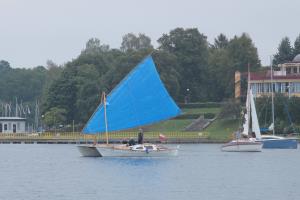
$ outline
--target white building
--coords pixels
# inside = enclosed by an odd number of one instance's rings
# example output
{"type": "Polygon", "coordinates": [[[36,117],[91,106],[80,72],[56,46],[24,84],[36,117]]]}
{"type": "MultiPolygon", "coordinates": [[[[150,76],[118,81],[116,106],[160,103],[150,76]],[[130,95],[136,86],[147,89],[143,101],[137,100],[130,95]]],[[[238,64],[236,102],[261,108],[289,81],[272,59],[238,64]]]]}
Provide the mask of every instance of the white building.
{"type": "Polygon", "coordinates": [[[292,61],[278,65],[279,70],[273,70],[273,85],[271,79],[271,71],[269,70],[264,73],[251,73],[251,78],[250,82],[251,86],[254,96],[258,97],[266,95],[270,95],[272,91],[271,86],[272,84],[274,93],[280,93],[290,97],[291,96],[295,96],[300,97],[300,53],[292,61]]]}
{"type": "Polygon", "coordinates": [[[25,124],[26,120],[25,118],[15,117],[0,117],[0,134],[3,133],[25,133],[25,124]]]}

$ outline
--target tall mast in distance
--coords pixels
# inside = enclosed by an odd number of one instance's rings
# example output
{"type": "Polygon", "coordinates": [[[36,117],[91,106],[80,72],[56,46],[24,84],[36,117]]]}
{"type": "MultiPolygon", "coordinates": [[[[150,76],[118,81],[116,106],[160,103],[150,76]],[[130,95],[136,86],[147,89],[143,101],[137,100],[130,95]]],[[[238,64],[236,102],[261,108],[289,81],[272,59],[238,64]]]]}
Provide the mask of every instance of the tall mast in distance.
{"type": "Polygon", "coordinates": [[[250,96],[250,65],[248,61],[248,74],[247,89],[247,94],[246,98],[247,96],[246,103],[247,117],[248,125],[247,123],[248,129],[248,135],[251,136],[252,129],[251,131],[250,129],[250,114],[251,116],[250,108],[251,110],[250,105],[250,98],[249,100],[250,96]]]}
{"type": "Polygon", "coordinates": [[[273,82],[273,65],[272,67],[273,63],[272,60],[272,56],[270,56],[270,60],[271,76],[271,92],[272,108],[272,121],[273,125],[272,132],[274,136],[275,134],[275,125],[274,120],[275,122],[274,117],[274,93],[273,89],[274,91],[273,82]]]}

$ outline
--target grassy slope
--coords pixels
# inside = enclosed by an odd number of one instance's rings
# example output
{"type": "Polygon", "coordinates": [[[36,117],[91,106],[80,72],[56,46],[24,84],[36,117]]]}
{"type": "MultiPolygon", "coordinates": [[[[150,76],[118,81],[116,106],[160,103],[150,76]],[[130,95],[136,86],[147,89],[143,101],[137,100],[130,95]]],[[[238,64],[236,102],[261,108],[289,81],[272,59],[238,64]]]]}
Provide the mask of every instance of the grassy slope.
{"type": "MultiPolygon", "coordinates": [[[[173,119],[165,121],[146,127],[147,131],[158,131],[162,132],[173,131],[183,131],[185,127],[192,123],[193,121],[193,119],[173,119]]],[[[199,114],[210,113],[214,113],[216,114],[220,112],[220,108],[196,108],[192,109],[182,109],[182,112],[185,114],[199,114]]]]}
{"type": "Polygon", "coordinates": [[[147,126],[147,130],[152,131],[158,131],[162,132],[171,131],[183,131],[185,127],[189,125],[194,120],[190,119],[172,119],[174,120],[169,120],[161,122],[157,124],[152,125],[148,127],[147,126]]]}
{"type": "MultiPolygon", "coordinates": [[[[231,119],[216,119],[210,126],[203,131],[202,130],[203,135],[207,136],[208,138],[209,139],[222,141],[226,141],[232,138],[232,133],[238,129],[239,124],[239,120],[231,119]]],[[[150,135],[153,134],[158,134],[158,132],[165,132],[165,134],[178,133],[184,130],[184,128],[194,121],[192,120],[194,119],[173,119],[165,121],[149,126],[148,125],[145,129],[150,135]]],[[[216,108],[196,108],[182,109],[182,112],[186,114],[196,114],[213,113],[217,114],[220,112],[220,108],[214,107],[216,108]]],[[[134,133],[138,131],[139,130],[133,130],[133,135],[135,135],[134,133]]],[[[183,133],[184,134],[188,134],[187,132],[183,133]]]]}
{"type": "Polygon", "coordinates": [[[239,120],[233,119],[217,119],[206,129],[204,131],[205,134],[209,136],[208,137],[209,139],[218,140],[228,140],[232,138],[232,133],[236,131],[238,129],[239,125],[239,120]]]}

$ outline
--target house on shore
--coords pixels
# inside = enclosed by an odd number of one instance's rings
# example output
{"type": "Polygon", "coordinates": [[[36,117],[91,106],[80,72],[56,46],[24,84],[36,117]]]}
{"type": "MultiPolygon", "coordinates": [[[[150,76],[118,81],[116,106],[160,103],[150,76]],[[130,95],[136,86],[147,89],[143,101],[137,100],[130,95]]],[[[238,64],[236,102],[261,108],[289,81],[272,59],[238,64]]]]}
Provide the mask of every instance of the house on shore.
{"type": "MultiPolygon", "coordinates": [[[[292,96],[296,96],[300,97],[300,54],[299,54],[290,62],[285,63],[281,64],[278,65],[279,70],[274,70],[273,73],[273,91],[276,93],[281,93],[285,95],[290,97],[292,96]]],[[[258,97],[263,95],[267,95],[271,94],[272,90],[271,89],[271,72],[269,69],[265,74],[261,74],[251,73],[251,80],[250,82],[251,86],[254,96],[258,97]]]]}
{"type": "Polygon", "coordinates": [[[26,122],[26,118],[16,117],[0,117],[0,134],[5,133],[24,133],[26,132],[25,127],[26,122]]]}
{"type": "MultiPolygon", "coordinates": [[[[271,69],[265,70],[261,72],[251,72],[250,77],[250,83],[254,97],[266,96],[271,95],[272,90],[271,85],[273,78],[273,91],[276,93],[280,93],[284,95],[289,97],[294,96],[300,97],[300,54],[298,54],[292,61],[277,65],[277,69],[273,69],[273,77],[271,77],[271,69]]],[[[242,73],[236,71],[235,78],[235,97],[239,99],[242,95],[241,88],[241,77],[247,77],[247,73],[240,74],[242,73]]]]}

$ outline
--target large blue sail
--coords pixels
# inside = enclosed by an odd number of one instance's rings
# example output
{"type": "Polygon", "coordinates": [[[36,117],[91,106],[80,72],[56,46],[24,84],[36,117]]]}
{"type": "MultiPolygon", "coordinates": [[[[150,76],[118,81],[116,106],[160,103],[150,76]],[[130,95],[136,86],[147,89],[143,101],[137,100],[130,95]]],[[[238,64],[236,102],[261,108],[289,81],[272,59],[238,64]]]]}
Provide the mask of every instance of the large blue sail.
{"type": "MultiPolygon", "coordinates": [[[[131,71],[107,97],[106,101],[107,131],[118,131],[150,124],[174,117],[180,114],[180,110],[168,93],[162,82],[156,69],[155,65],[151,56],[148,56],[131,71]]],[[[104,107],[101,103],[84,128],[82,133],[89,134],[105,133],[105,126],[104,107]]]]}

